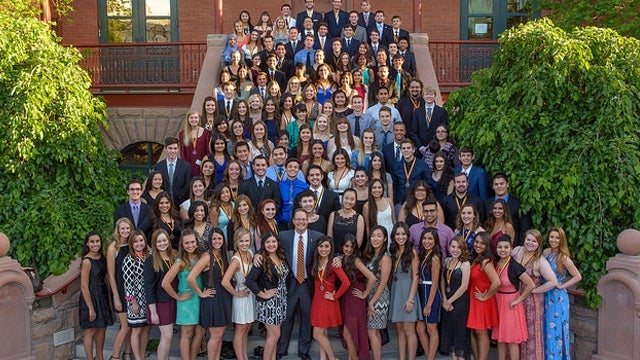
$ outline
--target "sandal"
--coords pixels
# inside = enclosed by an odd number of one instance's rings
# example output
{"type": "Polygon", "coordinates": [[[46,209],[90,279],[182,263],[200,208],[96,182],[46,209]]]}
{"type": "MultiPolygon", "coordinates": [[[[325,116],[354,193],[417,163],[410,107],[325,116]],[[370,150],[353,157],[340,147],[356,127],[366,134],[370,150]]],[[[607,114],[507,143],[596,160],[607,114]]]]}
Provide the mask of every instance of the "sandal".
{"type": "Polygon", "coordinates": [[[114,357],[116,356],[112,355],[109,357],[109,360],[117,360],[121,359],[118,357],[114,357]]]}
{"type": "Polygon", "coordinates": [[[124,352],[123,356],[125,360],[132,360],[132,354],[134,353],[130,352],[124,352]]]}

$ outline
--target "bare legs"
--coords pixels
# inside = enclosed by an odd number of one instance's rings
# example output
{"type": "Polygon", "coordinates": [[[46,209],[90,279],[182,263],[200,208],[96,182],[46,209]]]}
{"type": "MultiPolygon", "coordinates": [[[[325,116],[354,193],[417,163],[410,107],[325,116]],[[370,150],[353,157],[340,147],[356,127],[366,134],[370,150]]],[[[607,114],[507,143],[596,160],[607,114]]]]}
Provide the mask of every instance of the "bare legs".
{"type": "Polygon", "coordinates": [[[398,342],[399,360],[406,360],[408,351],[408,360],[415,360],[415,358],[417,347],[417,339],[415,327],[415,322],[397,322],[396,325],[398,336],[398,342]]]}
{"type": "Polygon", "coordinates": [[[83,342],[85,350],[86,357],[89,359],[93,358],[93,346],[95,342],[96,356],[96,360],[103,360],[103,354],[104,344],[105,338],[106,328],[89,328],[84,330],[83,342]]]}
{"type": "Polygon", "coordinates": [[[358,354],[358,349],[357,349],[349,331],[348,330],[346,326],[343,326],[343,339],[347,347],[348,356],[348,360],[357,360],[359,359],[358,354]]]}
{"type": "Polygon", "coordinates": [[[370,345],[372,354],[373,360],[381,360],[381,341],[380,330],[378,329],[374,329],[368,328],[367,331],[370,345]]]}
{"type": "Polygon", "coordinates": [[[275,325],[268,325],[264,324],[267,331],[264,348],[263,357],[264,360],[276,360],[276,349],[277,343],[280,337],[281,324],[275,325]]]}
{"type": "Polygon", "coordinates": [[[209,333],[210,337],[207,346],[208,360],[215,360],[220,359],[221,347],[222,341],[222,337],[225,329],[224,325],[220,327],[213,327],[209,328],[209,333]]]}
{"type": "Polygon", "coordinates": [[[205,333],[205,329],[198,325],[181,325],[181,336],[179,345],[180,349],[181,359],[191,360],[195,360],[203,338],[205,333]]]}
{"type": "Polygon", "coordinates": [[[150,326],[144,326],[142,327],[135,327],[131,329],[131,345],[135,360],[145,360],[146,347],[148,342],[150,326]]]}
{"type": "Polygon", "coordinates": [[[471,331],[471,342],[473,355],[475,360],[487,360],[489,350],[490,346],[490,342],[487,329],[478,330],[473,328],[471,331]]]}
{"type": "Polygon", "coordinates": [[[159,326],[160,333],[160,337],[159,344],[157,350],[157,356],[158,360],[168,360],[170,351],[173,334],[173,324],[159,326]]]}
{"type": "Polygon", "coordinates": [[[235,324],[235,331],[233,341],[233,345],[237,360],[248,360],[248,333],[251,328],[251,324],[235,324]]]}
{"type": "Polygon", "coordinates": [[[120,328],[114,339],[114,344],[112,354],[112,358],[119,359],[122,351],[123,345],[126,344],[125,349],[125,354],[131,352],[131,345],[130,340],[131,330],[128,325],[127,320],[127,316],[126,312],[119,312],[117,313],[120,324],[120,328]]]}
{"type": "Polygon", "coordinates": [[[510,360],[520,360],[519,344],[513,343],[508,343],[498,342],[497,346],[498,352],[498,360],[507,360],[507,352],[510,360]]]}
{"type": "Polygon", "coordinates": [[[329,359],[330,360],[335,360],[335,356],[327,333],[327,328],[313,327],[313,337],[318,343],[320,350],[320,359],[323,360],[329,359]]]}
{"type": "Polygon", "coordinates": [[[425,352],[426,360],[434,360],[436,355],[439,343],[439,336],[437,328],[437,324],[426,323],[422,321],[418,321],[417,326],[417,334],[420,342],[425,352]]]}

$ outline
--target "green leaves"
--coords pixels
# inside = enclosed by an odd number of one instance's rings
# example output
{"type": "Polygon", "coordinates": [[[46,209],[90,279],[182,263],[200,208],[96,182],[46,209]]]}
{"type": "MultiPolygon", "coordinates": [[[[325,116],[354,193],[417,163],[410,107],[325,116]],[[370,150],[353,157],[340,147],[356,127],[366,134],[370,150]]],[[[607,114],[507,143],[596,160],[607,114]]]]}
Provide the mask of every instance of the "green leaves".
{"type": "Polygon", "coordinates": [[[592,307],[598,304],[596,285],[603,271],[606,260],[616,253],[615,240],[620,231],[630,227],[638,227],[640,216],[636,199],[640,198],[640,91],[640,61],[640,41],[626,38],[609,29],[583,28],[567,32],[544,20],[525,24],[504,33],[492,68],[474,74],[471,86],[452,93],[446,104],[451,113],[452,132],[462,145],[473,145],[477,160],[491,173],[502,171],[509,174],[512,191],[523,200],[523,211],[531,211],[535,227],[544,231],[554,225],[565,227],[575,259],[583,275],[581,286],[587,290],[587,300],[592,307]]]}
{"type": "Polygon", "coordinates": [[[122,191],[123,175],[117,167],[116,154],[106,149],[99,126],[105,120],[106,106],[89,92],[90,79],[78,64],[80,56],[77,50],[61,46],[46,24],[32,18],[21,18],[0,12],[0,103],[0,133],[4,134],[0,146],[0,230],[12,239],[12,254],[24,265],[37,265],[43,278],[51,273],[59,274],[66,271],[69,263],[81,249],[84,238],[90,230],[104,231],[111,228],[111,218],[116,200],[115,195],[122,191]]]}

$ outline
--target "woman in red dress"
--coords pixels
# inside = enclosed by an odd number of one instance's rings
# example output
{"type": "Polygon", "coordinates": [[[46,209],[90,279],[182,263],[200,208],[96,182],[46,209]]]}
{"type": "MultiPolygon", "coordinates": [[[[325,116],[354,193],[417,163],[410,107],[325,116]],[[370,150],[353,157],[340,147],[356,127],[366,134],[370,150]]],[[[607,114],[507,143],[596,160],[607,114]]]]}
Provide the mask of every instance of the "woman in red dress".
{"type": "Polygon", "coordinates": [[[211,136],[211,132],[207,129],[200,126],[200,114],[196,111],[190,111],[186,114],[182,132],[179,133],[180,147],[180,158],[188,162],[191,166],[192,177],[200,174],[200,167],[202,163],[202,159],[208,154],[211,136]]]}
{"type": "Polygon", "coordinates": [[[484,231],[477,234],[473,243],[473,256],[471,264],[469,287],[470,303],[469,314],[467,322],[467,326],[471,331],[471,342],[474,359],[479,360],[487,360],[490,343],[488,329],[495,328],[498,324],[498,320],[496,304],[494,295],[500,285],[500,281],[494,266],[490,234],[484,231]]]}
{"type": "Polygon", "coordinates": [[[315,290],[311,306],[311,324],[313,327],[313,337],[318,342],[320,350],[320,355],[322,359],[334,360],[335,357],[327,332],[328,327],[335,327],[342,324],[339,299],[348,289],[350,285],[349,279],[344,272],[341,267],[335,267],[332,263],[334,252],[332,238],[328,236],[323,236],[317,240],[313,258],[311,275],[315,278],[315,290]],[[341,283],[339,289],[336,288],[337,278],[339,278],[341,283]]]}

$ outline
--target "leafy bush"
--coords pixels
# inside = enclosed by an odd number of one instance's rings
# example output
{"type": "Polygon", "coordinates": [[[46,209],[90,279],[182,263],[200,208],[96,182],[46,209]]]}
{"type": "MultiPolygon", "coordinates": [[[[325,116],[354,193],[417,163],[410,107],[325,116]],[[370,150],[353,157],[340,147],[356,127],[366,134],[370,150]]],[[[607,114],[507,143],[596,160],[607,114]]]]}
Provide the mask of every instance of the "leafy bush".
{"type": "Polygon", "coordinates": [[[531,211],[534,225],[544,231],[554,225],[565,227],[574,258],[584,278],[580,285],[586,290],[588,303],[595,308],[599,303],[596,291],[597,282],[604,271],[606,260],[616,253],[616,237],[623,229],[637,226],[640,216],[640,177],[639,119],[640,109],[640,42],[635,39],[622,37],[612,30],[588,27],[566,32],[547,19],[522,25],[503,34],[491,68],[474,73],[471,86],[452,93],[446,104],[451,115],[452,132],[461,144],[473,146],[479,162],[491,173],[503,171],[510,175],[511,188],[523,201],[522,211],[531,211]]]}
{"type": "Polygon", "coordinates": [[[59,274],[67,270],[68,264],[80,250],[87,231],[112,229],[111,218],[115,204],[120,200],[124,190],[124,178],[117,166],[116,155],[105,147],[99,124],[105,125],[106,106],[89,92],[90,80],[86,73],[78,64],[81,57],[77,50],[61,46],[47,24],[32,18],[15,16],[8,12],[1,12],[0,18],[0,126],[0,230],[8,235],[12,241],[11,254],[24,265],[32,264],[37,265],[43,278],[51,273],[59,274]]]}

